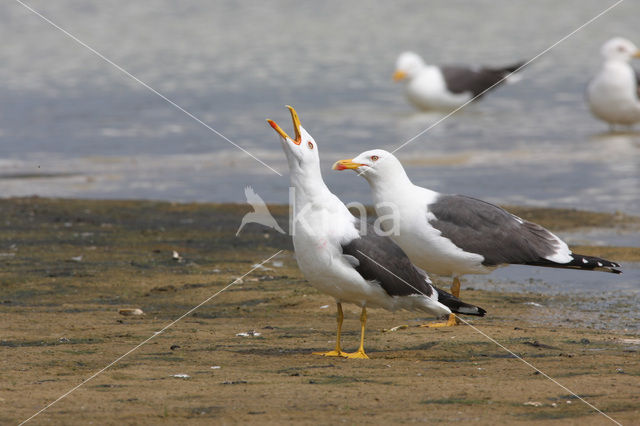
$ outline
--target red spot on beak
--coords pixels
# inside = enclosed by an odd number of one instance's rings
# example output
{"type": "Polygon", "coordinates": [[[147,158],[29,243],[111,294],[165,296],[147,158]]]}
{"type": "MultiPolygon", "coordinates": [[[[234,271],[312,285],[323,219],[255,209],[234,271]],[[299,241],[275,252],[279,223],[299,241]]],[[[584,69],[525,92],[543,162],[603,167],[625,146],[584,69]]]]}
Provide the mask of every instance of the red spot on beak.
{"type": "Polygon", "coordinates": [[[278,127],[278,126],[274,121],[270,120],[268,120],[268,122],[272,128],[277,129],[278,127]]]}
{"type": "Polygon", "coordinates": [[[344,170],[347,168],[343,166],[344,165],[338,163],[335,167],[335,170],[344,170]]]}

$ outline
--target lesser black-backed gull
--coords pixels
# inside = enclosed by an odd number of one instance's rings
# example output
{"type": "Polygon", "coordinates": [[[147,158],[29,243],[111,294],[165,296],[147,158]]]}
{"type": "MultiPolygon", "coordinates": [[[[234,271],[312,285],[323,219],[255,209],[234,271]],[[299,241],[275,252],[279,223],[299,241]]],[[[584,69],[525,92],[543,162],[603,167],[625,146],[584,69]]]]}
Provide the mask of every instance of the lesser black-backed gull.
{"type": "Polygon", "coordinates": [[[370,227],[360,230],[357,225],[361,221],[350,213],[346,206],[328,189],[322,178],[317,144],[301,125],[295,110],[289,106],[293,122],[295,137],[291,138],[273,121],[267,120],[281,137],[281,142],[289,164],[291,185],[295,191],[292,225],[293,241],[297,262],[306,279],[317,289],[334,297],[337,304],[337,316],[338,324],[335,350],[319,354],[327,356],[340,356],[350,358],[368,358],[364,350],[364,335],[366,320],[366,307],[378,307],[393,311],[400,309],[419,310],[438,316],[446,316],[453,312],[482,316],[486,312],[478,307],[464,303],[451,295],[434,287],[425,272],[413,266],[404,252],[388,237],[377,235],[370,227]],[[361,307],[361,337],[359,350],[354,353],[344,353],[341,347],[340,340],[343,315],[341,303],[353,303],[361,307]]]}
{"type": "Polygon", "coordinates": [[[601,68],[594,78],[590,81],[587,87],[587,99],[591,112],[598,118],[608,123],[612,131],[616,124],[630,126],[640,121],[640,73],[634,70],[629,63],[632,57],[640,58],[640,50],[630,41],[624,38],[616,37],[605,43],[601,49],[601,53],[605,59],[601,68]]]}
{"type": "MultiPolygon", "coordinates": [[[[497,267],[513,264],[602,271],[618,273],[619,264],[600,258],[572,253],[567,244],[545,228],[522,219],[495,205],[467,196],[442,194],[413,184],[407,175],[400,161],[392,154],[383,150],[371,150],[363,153],[352,159],[338,161],[333,165],[336,170],[357,169],[371,186],[377,216],[392,219],[382,223],[383,228],[406,253],[414,264],[436,275],[453,277],[452,294],[459,298],[461,276],[467,274],[489,273],[497,267]]],[[[446,325],[455,325],[455,315],[451,315],[446,325]]]]}
{"type": "Polygon", "coordinates": [[[504,67],[437,66],[433,65],[427,65],[419,55],[413,52],[404,52],[398,58],[396,64],[396,70],[392,78],[397,81],[404,81],[406,98],[416,107],[423,110],[451,110],[461,106],[472,99],[477,100],[489,89],[493,89],[506,81],[515,81],[516,77],[510,75],[523,65],[523,62],[504,67]]]}

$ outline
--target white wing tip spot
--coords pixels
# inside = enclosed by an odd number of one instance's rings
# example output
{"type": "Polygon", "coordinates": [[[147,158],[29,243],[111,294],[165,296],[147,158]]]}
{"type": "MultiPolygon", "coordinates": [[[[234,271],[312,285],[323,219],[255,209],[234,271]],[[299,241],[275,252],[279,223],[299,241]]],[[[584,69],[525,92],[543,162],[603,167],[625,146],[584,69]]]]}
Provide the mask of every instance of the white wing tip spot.
{"type": "Polygon", "coordinates": [[[604,265],[600,262],[597,262],[597,264],[600,268],[601,267],[604,265]]]}
{"type": "Polygon", "coordinates": [[[588,260],[583,258],[582,261],[583,263],[587,264],[588,262],[588,260]]]}

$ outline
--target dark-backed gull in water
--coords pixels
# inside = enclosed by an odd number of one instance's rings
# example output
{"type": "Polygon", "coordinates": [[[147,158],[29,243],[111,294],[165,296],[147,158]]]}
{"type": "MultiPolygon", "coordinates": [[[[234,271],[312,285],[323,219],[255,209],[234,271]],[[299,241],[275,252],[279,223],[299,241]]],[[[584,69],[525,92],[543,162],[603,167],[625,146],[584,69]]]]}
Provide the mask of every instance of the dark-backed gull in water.
{"type": "Polygon", "coordinates": [[[295,137],[291,138],[273,121],[267,120],[281,137],[281,142],[289,164],[291,185],[295,191],[295,202],[292,234],[297,262],[301,271],[310,283],[319,290],[334,297],[336,301],[338,322],[336,346],[334,350],[319,354],[327,356],[339,356],[351,358],[368,358],[364,351],[364,335],[366,320],[366,307],[379,307],[394,311],[399,309],[418,310],[438,316],[446,316],[452,312],[482,316],[486,312],[481,308],[464,303],[451,295],[434,287],[425,272],[413,266],[407,256],[390,238],[378,235],[370,228],[359,230],[357,225],[360,221],[351,214],[347,208],[326,186],[321,175],[317,144],[301,125],[295,110],[289,107],[293,121],[295,137]],[[340,340],[343,315],[341,306],[342,302],[355,304],[361,307],[361,337],[359,350],[354,353],[346,353],[342,351],[340,340]]]}
{"type": "Polygon", "coordinates": [[[397,81],[405,81],[405,94],[412,105],[423,110],[451,110],[461,106],[472,99],[478,100],[489,89],[493,89],[504,82],[512,82],[517,80],[514,76],[510,75],[525,63],[521,62],[509,66],[496,68],[489,67],[443,66],[427,65],[420,56],[412,52],[404,52],[398,58],[396,64],[396,70],[392,78],[397,81]]]}
{"type": "Polygon", "coordinates": [[[612,130],[616,124],[631,126],[640,121],[640,73],[634,70],[629,63],[632,57],[640,58],[640,50],[629,40],[618,37],[610,40],[603,45],[601,52],[605,59],[600,70],[587,86],[587,99],[591,112],[598,118],[608,123],[612,130]]]}
{"type": "MultiPolygon", "coordinates": [[[[539,225],[524,220],[492,204],[468,196],[443,194],[412,184],[399,160],[389,152],[382,150],[371,150],[363,153],[352,159],[337,161],[333,168],[338,170],[355,169],[368,181],[371,187],[376,211],[379,217],[394,218],[384,228],[394,240],[408,255],[413,263],[436,275],[453,277],[452,294],[459,298],[460,285],[459,277],[466,274],[488,273],[497,267],[512,264],[605,271],[619,274],[619,264],[600,258],[572,253],[567,244],[552,233],[539,225]]],[[[447,324],[452,325],[456,324],[455,316],[451,315],[447,324]]]]}

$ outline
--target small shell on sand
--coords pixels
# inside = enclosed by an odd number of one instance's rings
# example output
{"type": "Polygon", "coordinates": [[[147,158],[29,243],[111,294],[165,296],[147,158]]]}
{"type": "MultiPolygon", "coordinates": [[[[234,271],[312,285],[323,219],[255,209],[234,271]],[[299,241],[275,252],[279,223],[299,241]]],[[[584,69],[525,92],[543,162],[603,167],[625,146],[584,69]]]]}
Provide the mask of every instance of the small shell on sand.
{"type": "Polygon", "coordinates": [[[141,309],[137,308],[133,309],[127,308],[124,309],[120,309],[119,308],[118,313],[125,316],[137,316],[144,315],[144,313],[141,309]]]}

